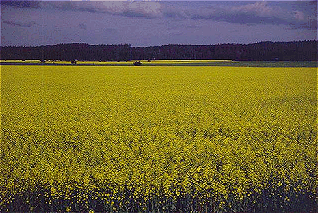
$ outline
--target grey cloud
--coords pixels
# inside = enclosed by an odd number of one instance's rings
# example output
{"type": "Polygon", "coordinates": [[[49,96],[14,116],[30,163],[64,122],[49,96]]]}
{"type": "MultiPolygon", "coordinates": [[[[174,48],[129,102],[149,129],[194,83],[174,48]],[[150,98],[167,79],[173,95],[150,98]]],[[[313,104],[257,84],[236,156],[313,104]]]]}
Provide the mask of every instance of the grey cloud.
{"type": "Polygon", "coordinates": [[[264,1],[262,2],[256,2],[254,3],[241,6],[238,6],[230,8],[230,11],[233,11],[234,13],[253,14],[257,15],[261,17],[276,16],[281,16],[281,12],[282,12],[281,8],[277,7],[268,6],[267,4],[268,3],[264,1]]]}
{"type": "Polygon", "coordinates": [[[105,1],[83,2],[67,2],[59,1],[57,2],[52,1],[48,2],[41,2],[41,8],[52,9],[68,10],[75,11],[84,11],[94,13],[104,13],[128,17],[137,17],[152,18],[156,17],[161,14],[160,8],[161,4],[158,2],[133,2],[111,1],[105,1]]]}
{"type": "Polygon", "coordinates": [[[304,29],[313,30],[317,30],[317,18],[314,18],[308,17],[306,21],[292,23],[288,24],[290,25],[291,29],[304,29]]]}
{"type": "Polygon", "coordinates": [[[30,1],[0,1],[0,4],[3,6],[7,6],[23,8],[40,8],[41,6],[41,2],[37,1],[33,0],[35,1],[30,0],[32,1],[28,0],[30,1]]]}
{"type": "Polygon", "coordinates": [[[274,6],[265,2],[256,2],[252,3],[248,3],[243,5],[235,6],[226,5],[228,6],[222,6],[215,4],[212,6],[197,8],[185,8],[181,10],[178,8],[169,5],[163,9],[163,15],[168,18],[195,19],[202,19],[207,20],[222,21],[230,23],[245,24],[265,24],[280,25],[293,26],[293,28],[304,28],[316,30],[317,28],[317,18],[310,15],[310,17],[303,12],[295,10],[296,11],[290,11],[282,8],[278,6],[274,6]]]}
{"type": "Polygon", "coordinates": [[[255,2],[257,3],[248,4],[241,6],[226,7],[218,8],[208,8],[204,10],[203,14],[193,14],[192,18],[213,19],[220,20],[232,23],[254,23],[270,21],[268,22],[272,24],[274,20],[277,21],[282,18],[283,15],[280,8],[274,8],[267,6],[267,2],[255,2]]]}
{"type": "MultiPolygon", "coordinates": [[[[303,28],[315,30],[317,29],[317,18],[307,15],[303,12],[296,10],[291,11],[285,10],[280,7],[276,6],[271,6],[266,2],[256,2],[256,3],[238,7],[234,7],[230,10],[233,12],[233,17],[232,21],[239,20],[245,21],[247,23],[253,23],[272,24],[277,25],[281,24],[286,25],[293,26],[293,28],[303,28]]],[[[317,7],[313,8],[314,9],[317,7]]]]}
{"type": "MultiPolygon", "coordinates": [[[[235,4],[227,3],[217,3],[209,4],[212,2],[199,3],[202,5],[192,7],[191,4],[196,5],[195,2],[189,3],[173,2],[175,3],[161,2],[144,2],[136,1],[132,2],[116,1],[87,1],[83,2],[77,1],[49,1],[33,2],[12,1],[8,2],[0,2],[3,4],[15,7],[27,7],[49,9],[55,9],[69,11],[83,11],[93,13],[103,13],[125,17],[144,18],[157,18],[164,17],[170,19],[200,19],[207,20],[222,21],[230,23],[245,24],[249,25],[260,24],[283,25],[291,27],[292,29],[303,28],[317,30],[317,17],[310,14],[306,14],[306,7],[312,8],[317,6],[317,2],[298,2],[293,11],[285,9],[284,5],[292,4],[287,2],[282,4],[282,7],[276,5],[271,2],[245,2],[235,4]]],[[[314,11],[316,15],[317,10],[314,11]]]]}
{"type": "Polygon", "coordinates": [[[83,23],[82,23],[78,25],[80,29],[86,30],[87,29],[87,25],[83,23]]]}
{"type": "Polygon", "coordinates": [[[29,22],[22,23],[22,22],[6,21],[4,19],[3,23],[13,26],[24,27],[31,27],[35,25],[37,25],[36,22],[33,21],[29,22]]]}

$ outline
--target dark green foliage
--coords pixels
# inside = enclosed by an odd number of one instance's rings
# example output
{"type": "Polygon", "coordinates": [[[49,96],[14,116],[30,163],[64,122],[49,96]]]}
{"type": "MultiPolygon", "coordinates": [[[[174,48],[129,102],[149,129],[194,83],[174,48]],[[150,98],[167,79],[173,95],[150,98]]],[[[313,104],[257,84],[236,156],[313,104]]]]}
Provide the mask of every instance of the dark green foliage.
{"type": "MultiPolygon", "coordinates": [[[[10,202],[0,206],[0,212],[19,212],[65,212],[68,210],[74,212],[87,212],[90,210],[97,212],[318,212],[315,195],[304,191],[298,192],[291,190],[286,192],[283,187],[269,187],[258,194],[252,192],[250,196],[240,200],[236,198],[235,193],[229,194],[227,199],[216,195],[211,191],[206,193],[212,194],[210,198],[201,198],[192,194],[182,193],[175,199],[170,197],[154,195],[146,199],[138,198],[133,198],[133,191],[127,189],[122,193],[115,195],[110,199],[106,199],[95,195],[101,191],[86,192],[80,189],[74,190],[70,199],[55,198],[51,195],[49,190],[44,187],[39,186],[36,191],[27,191],[15,196],[10,202]],[[90,194],[86,203],[78,199],[84,192],[90,194]],[[116,195],[121,197],[124,199],[116,199],[116,195]],[[287,195],[290,199],[288,200],[284,199],[287,195]],[[225,205],[219,206],[222,201],[225,205]]],[[[106,193],[112,193],[107,189],[100,189],[106,193]]]]}
{"type": "Polygon", "coordinates": [[[51,45],[35,47],[1,47],[1,59],[30,59],[38,59],[71,61],[75,58],[81,61],[119,61],[142,60],[156,59],[161,60],[185,59],[202,60],[204,59],[250,61],[317,61],[317,40],[311,41],[276,42],[262,42],[251,44],[228,44],[206,45],[182,45],[172,44],[159,46],[145,47],[133,47],[129,44],[111,45],[92,45],[79,43],[51,45]]]}

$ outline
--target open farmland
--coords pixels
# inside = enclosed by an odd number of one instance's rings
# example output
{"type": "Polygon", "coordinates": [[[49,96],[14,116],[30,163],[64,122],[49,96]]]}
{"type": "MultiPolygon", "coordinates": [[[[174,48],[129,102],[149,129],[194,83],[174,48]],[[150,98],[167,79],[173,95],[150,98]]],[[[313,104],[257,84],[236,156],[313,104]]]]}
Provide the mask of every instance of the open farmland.
{"type": "Polygon", "coordinates": [[[1,126],[2,134],[0,158],[0,211],[110,211],[133,212],[143,211],[184,212],[261,211],[265,212],[282,211],[302,212],[317,211],[315,200],[317,185],[317,68],[299,67],[295,68],[259,67],[159,66],[155,67],[111,66],[104,67],[86,66],[7,66],[1,66],[1,126]]]}

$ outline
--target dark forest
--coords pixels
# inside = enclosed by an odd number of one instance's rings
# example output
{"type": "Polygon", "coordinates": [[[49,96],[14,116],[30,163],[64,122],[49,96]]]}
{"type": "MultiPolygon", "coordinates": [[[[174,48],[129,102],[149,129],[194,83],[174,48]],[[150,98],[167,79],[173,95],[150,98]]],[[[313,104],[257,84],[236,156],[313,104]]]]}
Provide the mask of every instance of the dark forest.
{"type": "Polygon", "coordinates": [[[119,61],[142,60],[168,60],[172,59],[177,60],[192,60],[219,60],[258,61],[317,61],[317,40],[311,40],[309,41],[277,42],[272,42],[268,41],[250,44],[227,44],[205,45],[189,45],[171,44],[159,46],[143,47],[133,47],[129,44],[109,45],[91,45],[84,43],[80,43],[62,44],[30,47],[24,46],[9,46],[1,47],[1,52],[0,56],[1,60],[53,60],[70,61],[74,60],[87,61],[119,61]]]}

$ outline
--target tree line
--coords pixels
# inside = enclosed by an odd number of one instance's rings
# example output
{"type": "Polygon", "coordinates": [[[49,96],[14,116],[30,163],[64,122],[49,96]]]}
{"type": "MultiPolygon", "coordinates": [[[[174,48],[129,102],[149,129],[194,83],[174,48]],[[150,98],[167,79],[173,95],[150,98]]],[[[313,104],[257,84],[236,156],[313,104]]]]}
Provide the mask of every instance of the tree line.
{"type": "Polygon", "coordinates": [[[286,61],[317,61],[317,40],[306,40],[304,41],[280,42],[272,42],[268,41],[249,44],[227,44],[205,45],[189,45],[171,44],[159,46],[141,47],[133,47],[129,44],[107,45],[91,45],[84,43],[75,43],[40,46],[5,46],[0,48],[0,56],[1,60],[53,60],[72,61],[76,60],[85,61],[118,61],[141,60],[167,60],[171,59],[180,60],[199,60],[208,59],[252,61],[273,61],[277,60],[286,61]]]}

